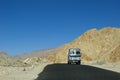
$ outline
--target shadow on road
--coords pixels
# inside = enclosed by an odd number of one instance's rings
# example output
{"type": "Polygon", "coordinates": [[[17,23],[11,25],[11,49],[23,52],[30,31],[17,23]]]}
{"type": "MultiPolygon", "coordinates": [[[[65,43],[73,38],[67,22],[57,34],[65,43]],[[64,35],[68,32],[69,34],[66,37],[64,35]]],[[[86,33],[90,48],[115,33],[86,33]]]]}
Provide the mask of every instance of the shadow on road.
{"type": "Polygon", "coordinates": [[[53,65],[49,65],[44,68],[43,72],[40,73],[38,78],[35,80],[120,80],[120,74],[118,73],[106,70],[94,67],[85,65],[76,65],[60,64],[51,64],[53,65]]]}

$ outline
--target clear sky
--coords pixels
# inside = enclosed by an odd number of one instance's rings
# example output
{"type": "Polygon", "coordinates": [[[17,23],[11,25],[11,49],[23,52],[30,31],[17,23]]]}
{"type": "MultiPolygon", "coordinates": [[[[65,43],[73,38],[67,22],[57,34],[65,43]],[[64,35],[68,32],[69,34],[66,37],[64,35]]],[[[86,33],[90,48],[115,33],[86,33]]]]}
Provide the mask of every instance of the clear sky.
{"type": "Polygon", "coordinates": [[[4,51],[8,53],[10,55],[14,55],[22,53],[30,52],[35,50],[39,50],[41,49],[58,47],[73,40],[88,30],[94,28],[100,29],[107,26],[119,27],[120,29],[120,0],[0,0],[0,51],[4,51]]]}

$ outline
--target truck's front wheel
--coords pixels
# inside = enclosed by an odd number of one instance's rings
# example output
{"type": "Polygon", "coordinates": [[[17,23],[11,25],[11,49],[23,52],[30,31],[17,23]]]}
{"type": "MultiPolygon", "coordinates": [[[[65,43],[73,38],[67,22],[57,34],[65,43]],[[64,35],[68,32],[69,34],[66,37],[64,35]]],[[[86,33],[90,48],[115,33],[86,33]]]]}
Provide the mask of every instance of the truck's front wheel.
{"type": "Polygon", "coordinates": [[[68,64],[72,64],[69,62],[68,60],[68,64]]]}
{"type": "Polygon", "coordinates": [[[76,64],[80,65],[81,63],[81,61],[78,61],[76,64]]]}

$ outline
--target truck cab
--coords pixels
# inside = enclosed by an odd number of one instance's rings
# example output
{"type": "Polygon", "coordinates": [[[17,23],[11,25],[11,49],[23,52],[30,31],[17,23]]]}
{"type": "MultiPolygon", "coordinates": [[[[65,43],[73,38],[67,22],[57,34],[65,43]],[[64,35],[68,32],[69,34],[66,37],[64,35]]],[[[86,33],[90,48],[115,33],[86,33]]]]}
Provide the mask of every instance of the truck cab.
{"type": "Polygon", "coordinates": [[[81,56],[80,49],[78,48],[70,48],[68,51],[68,64],[72,64],[73,63],[77,64],[81,64],[81,56]]]}

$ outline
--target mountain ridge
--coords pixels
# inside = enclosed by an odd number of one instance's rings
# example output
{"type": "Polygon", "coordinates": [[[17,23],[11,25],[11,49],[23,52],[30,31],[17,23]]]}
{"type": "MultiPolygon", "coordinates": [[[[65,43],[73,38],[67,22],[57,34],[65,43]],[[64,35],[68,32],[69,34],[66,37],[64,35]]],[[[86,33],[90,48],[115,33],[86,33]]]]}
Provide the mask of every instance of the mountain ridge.
{"type": "Polygon", "coordinates": [[[31,60],[34,60],[31,62],[37,61],[39,58],[42,59],[52,62],[57,63],[67,63],[67,53],[69,48],[80,48],[82,53],[82,62],[98,61],[109,62],[113,63],[116,62],[120,62],[120,32],[120,28],[107,27],[99,30],[95,29],[96,28],[87,31],[83,34],[75,39],[69,43],[63,45],[57,48],[53,48],[35,51],[32,52],[28,54],[23,54],[16,56],[14,60],[8,55],[4,52],[0,52],[0,64],[4,64],[2,63],[8,64],[9,62],[12,64],[16,64],[16,60],[17,61],[18,61],[17,63],[24,64],[20,61],[22,61],[28,58],[31,60]],[[14,61],[14,63],[12,63],[9,61],[14,61]]]}
{"type": "MultiPolygon", "coordinates": [[[[76,47],[81,49],[81,52],[82,52],[82,61],[84,62],[84,61],[106,61],[106,62],[113,62],[114,61],[114,62],[119,62],[120,61],[120,58],[118,58],[116,59],[115,57],[114,58],[110,58],[110,56],[109,56],[111,54],[111,55],[114,55],[112,53],[113,50],[115,50],[114,52],[116,52],[116,47],[117,49],[120,47],[117,48],[117,46],[119,46],[120,45],[120,35],[119,35],[120,34],[120,28],[112,28],[112,27],[103,28],[103,29],[97,30],[97,29],[91,29],[91,30],[89,30],[79,37],[71,42],[60,47],[58,50],[55,55],[52,55],[52,56],[48,57],[48,60],[52,60],[52,61],[56,62],[56,63],[63,62],[64,63],[64,62],[67,62],[67,52],[69,48],[76,48],[76,47]],[[114,47],[115,49],[113,49],[114,47]],[[113,49],[112,51],[111,49],[113,49]],[[111,51],[109,52],[109,51],[111,51]],[[107,56],[107,57],[106,57],[107,56]]],[[[119,51],[117,53],[115,53],[116,54],[119,55],[120,53],[119,51]]]]}

